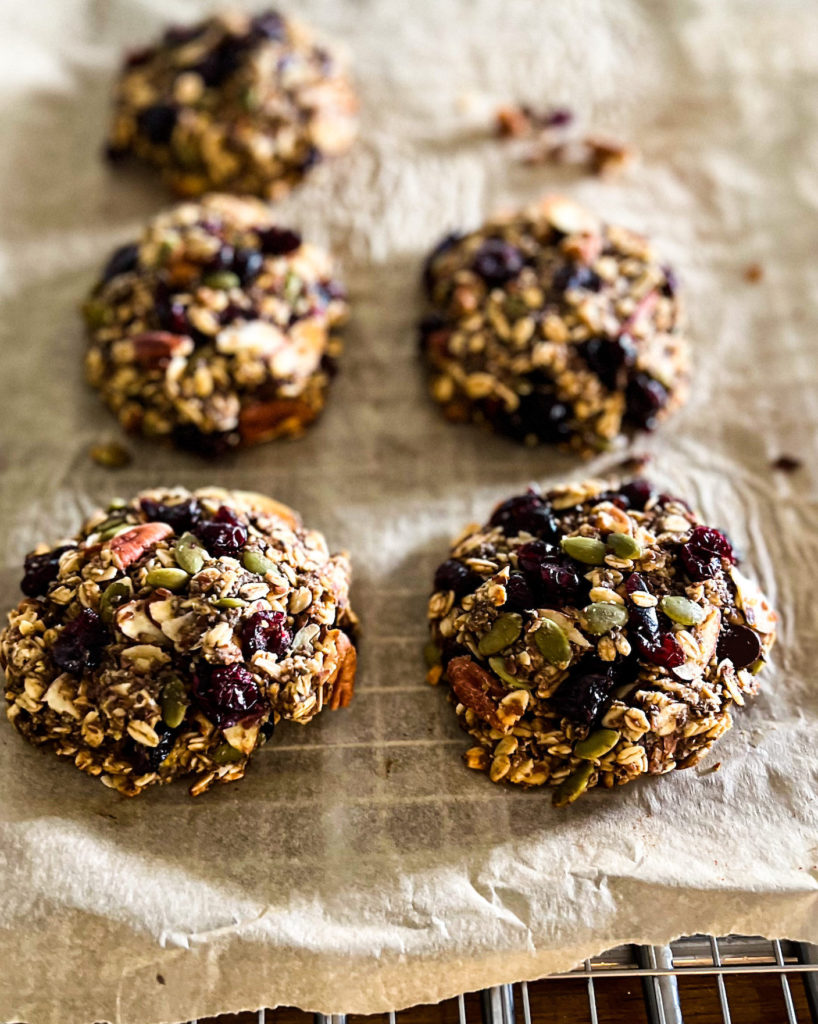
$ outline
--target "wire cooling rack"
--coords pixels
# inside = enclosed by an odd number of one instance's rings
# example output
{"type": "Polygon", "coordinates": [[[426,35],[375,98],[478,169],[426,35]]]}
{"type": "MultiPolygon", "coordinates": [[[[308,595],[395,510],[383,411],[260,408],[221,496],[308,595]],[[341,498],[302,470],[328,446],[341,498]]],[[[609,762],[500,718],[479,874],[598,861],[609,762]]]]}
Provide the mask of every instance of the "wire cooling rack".
{"type": "MultiPolygon", "coordinates": [[[[685,1024],[679,996],[679,981],[685,977],[704,976],[712,980],[716,987],[722,1024],[741,1024],[741,1017],[730,1005],[725,979],[733,975],[765,975],[779,978],[781,994],[780,1011],[770,1018],[770,1024],[805,1024],[806,1019],[818,1024],[818,946],[782,940],[770,940],[759,937],[697,935],[681,939],[667,946],[622,946],[586,961],[572,971],[552,976],[537,984],[542,986],[555,979],[584,979],[587,991],[587,1019],[593,1024],[599,1024],[599,1009],[595,985],[605,979],[620,978],[638,980],[641,984],[645,1016],[649,1024],[685,1024]],[[809,1018],[797,1015],[790,981],[801,975],[809,1018]]],[[[456,999],[456,1018],[460,1024],[532,1024],[532,1003],[527,983],[488,988],[479,993],[479,1017],[475,1016],[473,999],[462,995],[456,999]]],[[[315,1015],[312,1024],[347,1024],[346,1014],[315,1015]]],[[[390,1024],[400,1024],[411,1016],[411,1010],[384,1015],[390,1024]]],[[[258,1024],[273,1024],[273,1011],[259,1010],[257,1017],[258,1024]]],[[[630,1024],[630,1017],[624,1015],[621,1020],[630,1024]]],[[[193,1021],[188,1024],[207,1024],[203,1021],[193,1021]]]]}

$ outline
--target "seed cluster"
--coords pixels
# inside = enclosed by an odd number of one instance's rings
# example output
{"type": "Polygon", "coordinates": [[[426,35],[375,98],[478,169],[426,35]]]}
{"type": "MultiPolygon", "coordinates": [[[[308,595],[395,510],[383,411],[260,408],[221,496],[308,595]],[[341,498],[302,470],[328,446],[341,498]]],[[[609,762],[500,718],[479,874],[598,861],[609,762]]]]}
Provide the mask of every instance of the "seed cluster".
{"type": "Polygon", "coordinates": [[[348,315],[344,291],[333,278],[330,259],[322,250],[303,242],[298,234],[277,224],[263,202],[215,194],[197,203],[184,203],[150,221],[138,242],[116,249],[84,308],[89,338],[85,372],[127,430],[171,439],[179,446],[214,455],[230,448],[302,433],[321,412],[340,347],[337,331],[348,315]]]}
{"type": "Polygon", "coordinates": [[[349,634],[356,624],[348,599],[350,570],[346,554],[330,555],[322,534],[304,529],[293,511],[260,495],[209,488],[190,493],[181,489],[147,491],[91,516],[75,539],[28,555],[21,587],[26,595],[0,636],[0,662],[5,670],[8,720],[33,744],[47,746],[110,787],[132,797],[151,785],[193,775],[192,796],[217,783],[241,779],[253,752],[266,741],[281,718],[306,724],[326,706],[346,706],[352,695],[357,655],[349,634]]]}
{"type": "Polygon", "coordinates": [[[732,723],[731,709],[758,691],[757,677],[775,640],[776,615],[757,586],[741,573],[732,545],[722,532],[700,524],[684,500],[655,492],[645,480],[634,480],[613,488],[597,481],[515,496],[498,507],[486,527],[469,530],[452,548],[451,557],[438,568],[429,607],[432,640],[428,650],[430,682],[447,681],[461,725],[477,742],[465,755],[467,765],[522,786],[556,786],[555,803],[568,804],[592,786],[614,787],[644,774],[657,775],[696,764],[732,723]]]}
{"type": "Polygon", "coordinates": [[[196,196],[212,189],[279,199],[321,159],[346,151],[356,135],[356,100],[346,73],[329,50],[317,44],[306,26],[270,11],[252,15],[236,12],[219,14],[196,25],[171,27],[155,46],[130,53],[117,86],[107,154],[115,161],[130,154],[159,168],[170,187],[181,196],[196,196]]]}
{"type": "Polygon", "coordinates": [[[600,223],[593,215],[565,199],[552,197],[520,213],[495,219],[470,234],[448,236],[426,261],[425,283],[434,311],[421,325],[421,345],[430,367],[432,394],[450,420],[480,422],[523,443],[558,443],[587,455],[610,447],[619,434],[651,429],[686,399],[689,349],[681,331],[681,315],[675,277],[670,269],[659,265],[647,240],[625,229],[600,223]]]}

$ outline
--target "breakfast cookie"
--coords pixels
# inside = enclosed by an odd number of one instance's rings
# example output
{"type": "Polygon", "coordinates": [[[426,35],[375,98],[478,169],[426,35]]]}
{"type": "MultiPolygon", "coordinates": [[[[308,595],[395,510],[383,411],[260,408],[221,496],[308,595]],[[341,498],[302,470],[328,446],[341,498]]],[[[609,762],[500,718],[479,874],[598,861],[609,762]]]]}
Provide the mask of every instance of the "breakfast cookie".
{"type": "Polygon", "coordinates": [[[671,270],[658,262],[648,241],[627,229],[603,224],[587,211],[564,198],[552,197],[519,213],[497,218],[470,234],[448,236],[429,256],[423,278],[434,311],[421,324],[421,345],[429,366],[432,394],[451,421],[478,421],[523,443],[556,442],[587,455],[610,447],[621,434],[650,429],[682,403],[687,393],[688,345],[683,334],[676,280],[671,270]]]}
{"type": "Polygon", "coordinates": [[[172,439],[178,446],[217,455],[232,447],[301,434],[321,412],[340,348],[337,330],[348,314],[343,288],[333,279],[330,259],[324,251],[302,241],[297,233],[276,223],[268,207],[259,200],[214,195],[179,205],[151,220],[138,241],[121,247],[112,254],[84,309],[88,330],[87,377],[128,431],[172,439]]]}
{"type": "Polygon", "coordinates": [[[208,488],[192,492],[178,488],[149,490],[92,515],[75,538],[35,549],[24,561],[23,599],[0,636],[0,661],[6,673],[7,717],[26,739],[73,761],[76,767],[129,797],[182,776],[192,777],[191,795],[198,795],[216,783],[241,779],[253,754],[270,736],[281,718],[305,725],[325,707],[347,706],[353,691],[357,655],[349,634],[356,622],[348,601],[350,567],[346,554],[331,555],[322,534],[304,528],[293,510],[259,494],[208,488]]]}
{"type": "Polygon", "coordinates": [[[723,532],[701,524],[684,500],[655,492],[645,480],[636,479],[612,488],[597,480],[560,487],[542,495],[534,490],[501,503],[485,527],[469,526],[436,573],[429,609],[431,632],[429,681],[448,683],[460,722],[477,743],[464,755],[468,766],[488,773],[493,782],[504,780],[524,786],[556,786],[555,804],[568,804],[594,785],[610,788],[645,774],[658,775],[695,765],[732,724],[732,710],[758,691],[757,673],[763,668],[775,639],[777,616],[757,586],[740,571],[733,547],[723,532]]]}
{"type": "Polygon", "coordinates": [[[283,195],[323,158],[348,150],[356,133],[356,99],[344,68],[327,48],[317,44],[306,26],[270,10],[256,15],[236,12],[219,14],[193,26],[171,26],[156,45],[129,54],[118,82],[107,151],[112,160],[131,155],[159,168],[167,184],[180,195],[195,196],[214,189],[275,199],[283,195]]]}

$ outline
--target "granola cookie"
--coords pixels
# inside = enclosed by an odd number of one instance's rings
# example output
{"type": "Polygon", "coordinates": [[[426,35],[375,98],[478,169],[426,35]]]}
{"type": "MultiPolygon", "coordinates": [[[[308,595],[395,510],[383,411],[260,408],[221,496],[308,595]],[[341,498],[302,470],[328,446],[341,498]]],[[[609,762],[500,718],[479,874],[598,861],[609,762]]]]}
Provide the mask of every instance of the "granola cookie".
{"type": "Polygon", "coordinates": [[[338,329],[347,317],[346,293],[333,278],[329,255],[275,222],[268,207],[259,201],[218,194],[178,205],[149,222],[138,241],[115,250],[84,308],[89,340],[86,374],[126,430],[170,439],[179,446],[215,456],[237,445],[249,445],[281,436],[299,436],[321,412],[340,348],[338,329]]]}
{"type": "Polygon", "coordinates": [[[0,636],[0,662],[5,670],[8,720],[33,744],[47,747],[128,797],[181,776],[192,776],[191,795],[198,795],[217,783],[241,779],[254,752],[267,741],[280,719],[306,724],[325,707],[346,707],[353,691],[357,655],[349,634],[356,622],[348,600],[350,568],[346,554],[330,555],[323,535],[304,528],[294,511],[260,494],[207,488],[191,492],[180,488],[143,491],[128,503],[117,501],[88,518],[76,538],[40,548],[26,557],[21,587],[25,595],[0,636]]]}
{"type": "Polygon", "coordinates": [[[657,775],[696,764],[732,723],[732,710],[758,691],[757,676],[774,644],[777,616],[758,587],[739,571],[736,554],[724,533],[701,524],[684,500],[655,492],[645,480],[635,479],[612,489],[599,480],[559,487],[543,495],[533,490],[500,504],[485,527],[469,526],[437,571],[429,607],[431,633],[429,682],[447,681],[461,725],[477,742],[464,756],[467,764],[492,778],[526,786],[556,786],[555,804],[568,804],[591,787],[622,785],[643,774],[657,775]]]}
{"type": "Polygon", "coordinates": [[[450,420],[485,422],[497,431],[525,443],[559,443],[586,456],[611,446],[619,435],[652,428],[686,399],[688,370],[688,346],[683,334],[676,280],[671,270],[659,264],[648,241],[629,230],[601,223],[590,213],[566,199],[551,197],[519,213],[497,218],[468,235],[450,235],[430,254],[423,277],[434,312],[421,323],[421,346],[430,368],[432,393],[450,420]]]}
{"type": "Polygon", "coordinates": [[[344,68],[327,48],[317,44],[309,28],[271,10],[255,15],[235,12],[219,14],[193,26],[171,26],[156,45],[129,54],[116,88],[113,117],[107,151],[113,161],[130,154],[160,169],[165,181],[178,195],[193,196],[215,189],[275,199],[281,197],[321,159],[347,151],[356,134],[356,98],[344,68]]]}

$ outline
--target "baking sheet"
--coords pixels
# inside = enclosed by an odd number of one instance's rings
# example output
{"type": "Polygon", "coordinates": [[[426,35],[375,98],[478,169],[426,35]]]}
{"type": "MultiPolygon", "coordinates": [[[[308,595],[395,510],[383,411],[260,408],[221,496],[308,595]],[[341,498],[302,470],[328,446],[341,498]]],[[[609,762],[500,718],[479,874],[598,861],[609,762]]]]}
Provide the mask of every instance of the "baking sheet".
{"type": "Polygon", "coordinates": [[[3,606],[17,602],[21,558],[37,541],[73,532],[83,514],[110,496],[157,484],[237,486],[272,493],[354,555],[356,607],[364,621],[358,694],[350,710],[281,729],[242,782],[191,801],[180,784],[130,802],[26,744],[0,722],[0,921],[3,956],[0,1008],[3,1021],[144,1024],[286,1003],[317,1011],[383,1011],[489,984],[542,976],[621,941],[656,943],[693,931],[759,933],[818,942],[818,713],[815,575],[818,556],[816,360],[818,207],[818,8],[808,0],[773,5],[510,0],[301,0],[298,13],[349,44],[363,100],[362,138],[354,154],[326,167],[282,206],[282,216],[338,251],[354,302],[347,351],[326,415],[305,440],[267,446],[214,466],[134,441],[134,464],[116,475],[89,462],[89,444],[118,436],[116,425],[81,381],[82,333],[76,309],[105,255],[168,200],[150,176],[111,173],[99,159],[110,77],[123,47],[151,38],[165,21],[193,19],[212,6],[189,0],[8,0],[2,7],[0,218],[2,368],[0,500],[3,606]],[[446,228],[476,225],[488,212],[563,189],[605,216],[651,234],[687,283],[696,361],[694,394],[687,408],[637,450],[651,452],[657,481],[695,499],[708,520],[725,525],[782,614],[780,638],[761,693],[703,767],[552,809],[548,794],[499,788],[459,764],[465,743],[442,691],[425,686],[421,653],[428,582],[453,533],[531,479],[545,483],[605,470],[605,459],[584,467],[551,451],[521,451],[498,438],[444,423],[428,401],[415,354],[418,260],[446,228]],[[642,150],[642,165],[614,183],[521,164],[485,131],[496,105],[514,100],[571,105],[591,128],[608,130],[642,150]],[[768,467],[782,452],[799,456],[805,467],[787,476],[768,467]],[[764,266],[761,283],[743,280],[749,262],[764,266]]]}

